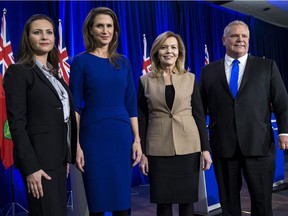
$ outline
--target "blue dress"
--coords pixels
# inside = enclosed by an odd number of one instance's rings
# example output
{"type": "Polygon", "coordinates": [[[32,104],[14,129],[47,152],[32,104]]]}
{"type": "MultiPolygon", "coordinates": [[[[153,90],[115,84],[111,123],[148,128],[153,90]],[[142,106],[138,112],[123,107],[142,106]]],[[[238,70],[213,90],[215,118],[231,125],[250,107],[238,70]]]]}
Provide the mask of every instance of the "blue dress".
{"type": "Polygon", "coordinates": [[[83,179],[89,210],[91,212],[100,212],[122,210],[129,209],[131,205],[130,191],[132,170],[131,166],[132,162],[132,148],[133,138],[132,127],[130,121],[130,117],[137,117],[137,104],[135,88],[130,63],[127,58],[123,57],[118,61],[120,68],[115,70],[107,58],[100,58],[89,53],[84,53],[75,57],[71,65],[70,80],[70,87],[73,94],[75,109],[80,115],[80,144],[84,153],[85,164],[84,168],[83,179]]]}

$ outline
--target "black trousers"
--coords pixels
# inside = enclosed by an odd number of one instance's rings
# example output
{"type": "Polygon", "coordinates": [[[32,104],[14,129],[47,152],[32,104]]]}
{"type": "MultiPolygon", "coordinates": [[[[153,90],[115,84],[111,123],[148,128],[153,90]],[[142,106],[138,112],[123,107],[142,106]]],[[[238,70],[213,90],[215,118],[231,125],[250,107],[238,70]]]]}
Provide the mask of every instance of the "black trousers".
{"type": "MultiPolygon", "coordinates": [[[[29,216],[62,216],[67,215],[67,185],[66,170],[66,166],[64,166],[52,171],[44,171],[53,179],[49,180],[42,178],[42,184],[44,195],[43,197],[38,199],[33,197],[32,193],[28,194],[27,192],[27,197],[29,209],[29,216]]],[[[26,176],[24,179],[22,175],[22,177],[24,180],[26,188],[27,190],[26,176]]]]}
{"type": "Polygon", "coordinates": [[[247,184],[251,201],[251,216],[272,216],[272,191],[275,168],[275,154],[263,157],[244,157],[239,150],[236,155],[231,158],[217,158],[213,157],[214,165],[214,169],[218,185],[218,187],[223,216],[241,216],[241,206],[240,193],[242,185],[242,173],[247,184]]]}
{"type": "MultiPolygon", "coordinates": [[[[173,216],[172,205],[173,204],[157,204],[157,216],[173,216]]],[[[193,216],[194,214],[194,203],[191,203],[187,204],[179,204],[179,216],[193,216]]]]}

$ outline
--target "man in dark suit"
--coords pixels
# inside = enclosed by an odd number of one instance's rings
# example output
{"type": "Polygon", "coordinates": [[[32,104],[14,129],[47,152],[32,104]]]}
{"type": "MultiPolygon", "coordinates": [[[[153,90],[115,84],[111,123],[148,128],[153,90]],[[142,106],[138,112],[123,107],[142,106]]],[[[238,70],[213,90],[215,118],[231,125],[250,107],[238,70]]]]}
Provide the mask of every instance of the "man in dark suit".
{"type": "Polygon", "coordinates": [[[223,37],[223,44],[226,48],[226,53],[225,58],[210,64],[202,68],[200,86],[204,109],[210,116],[210,138],[216,178],[217,179],[220,199],[223,215],[241,216],[240,192],[242,185],[242,171],[247,184],[251,199],[251,214],[259,216],[272,216],[272,190],[275,167],[275,146],[273,133],[271,125],[271,116],[272,108],[277,120],[279,135],[278,134],[279,146],[283,150],[288,148],[288,98],[287,93],[276,64],[273,60],[265,59],[248,55],[249,41],[249,28],[243,21],[233,21],[225,27],[223,37]],[[232,66],[235,59],[237,59],[235,66],[232,66]],[[234,90],[228,87],[231,85],[234,90]]]}

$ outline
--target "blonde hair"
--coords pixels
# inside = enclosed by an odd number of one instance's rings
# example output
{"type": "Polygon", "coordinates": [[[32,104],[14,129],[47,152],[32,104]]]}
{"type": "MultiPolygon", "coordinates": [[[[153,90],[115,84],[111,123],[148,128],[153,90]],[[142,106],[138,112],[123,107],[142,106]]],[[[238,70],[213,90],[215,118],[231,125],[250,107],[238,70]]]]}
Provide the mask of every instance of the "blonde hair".
{"type": "Polygon", "coordinates": [[[179,53],[177,61],[175,66],[178,72],[178,74],[182,74],[186,72],[185,67],[185,47],[180,35],[174,33],[170,31],[166,31],[159,35],[155,40],[152,45],[151,52],[150,50],[150,55],[152,63],[152,67],[151,76],[154,77],[158,77],[162,75],[163,71],[162,71],[160,63],[158,59],[158,54],[159,50],[167,38],[173,37],[177,40],[179,53]]]}

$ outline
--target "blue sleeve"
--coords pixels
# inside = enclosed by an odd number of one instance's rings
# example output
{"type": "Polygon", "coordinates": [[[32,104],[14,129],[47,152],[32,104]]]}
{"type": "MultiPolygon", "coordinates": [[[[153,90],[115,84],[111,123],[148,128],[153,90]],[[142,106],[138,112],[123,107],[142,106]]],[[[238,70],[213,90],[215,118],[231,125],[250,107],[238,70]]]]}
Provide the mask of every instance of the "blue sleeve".
{"type": "Polygon", "coordinates": [[[84,64],[81,60],[81,58],[75,57],[71,65],[70,71],[70,75],[69,86],[71,90],[73,97],[75,111],[81,115],[83,107],[83,103],[84,87],[84,64]]]}
{"type": "Polygon", "coordinates": [[[130,63],[130,62],[127,58],[127,68],[128,72],[127,77],[127,86],[125,98],[125,105],[129,115],[129,117],[138,117],[137,106],[137,100],[135,86],[132,71],[130,63]]]}

